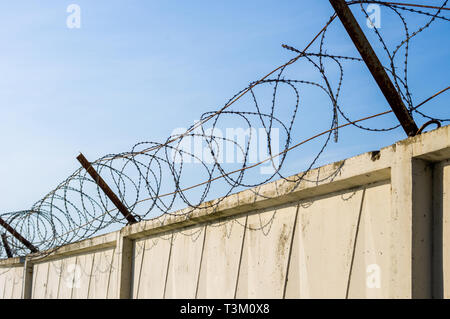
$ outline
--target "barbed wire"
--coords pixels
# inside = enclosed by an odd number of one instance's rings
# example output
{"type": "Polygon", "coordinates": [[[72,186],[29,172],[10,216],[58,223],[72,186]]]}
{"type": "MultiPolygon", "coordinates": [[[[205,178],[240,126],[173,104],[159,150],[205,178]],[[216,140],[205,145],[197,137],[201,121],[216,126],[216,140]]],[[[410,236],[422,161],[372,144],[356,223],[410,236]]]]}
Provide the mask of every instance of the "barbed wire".
{"type": "MultiPolygon", "coordinates": [[[[335,13],[302,51],[284,43],[283,48],[298,54],[257,81],[252,82],[234,95],[219,110],[202,113],[197,122],[181,133],[170,136],[163,142],[139,142],[128,152],[106,155],[92,162],[92,166],[109,185],[135,218],[139,220],[161,219],[161,224],[168,215],[184,215],[187,219],[194,211],[215,209],[227,196],[239,190],[248,189],[258,193],[257,187],[277,178],[298,185],[302,182],[318,183],[322,181],[333,180],[340,172],[342,165],[328,175],[312,180],[307,179],[307,175],[315,166],[332,139],[338,143],[340,129],[349,126],[373,132],[384,132],[396,129],[399,125],[388,127],[375,127],[363,126],[361,122],[393,112],[388,111],[354,120],[346,112],[341,102],[346,67],[350,64],[364,65],[361,58],[336,54],[327,46],[327,33],[336,17],[335,13]],[[328,129],[310,138],[294,144],[293,132],[301,111],[301,91],[306,88],[317,89],[329,101],[330,113],[328,129]],[[302,174],[286,177],[282,170],[286,163],[288,155],[293,149],[323,136],[318,150],[309,162],[302,174]],[[309,79],[286,78],[287,70],[301,61],[314,71],[319,80],[309,79]],[[247,134],[244,139],[238,140],[219,134],[230,123],[240,123],[247,134]],[[258,138],[265,143],[266,159],[255,163],[253,145],[258,138]],[[232,163],[224,162],[224,145],[236,150],[238,160],[232,163]],[[249,170],[270,163],[271,170],[269,174],[249,174],[249,170]],[[273,136],[275,131],[279,132],[282,148],[277,153],[273,136]],[[200,154],[192,149],[192,141],[206,146],[200,154]],[[255,128],[260,128],[263,133],[263,138],[256,136],[255,128]],[[201,176],[203,182],[194,184],[190,181],[201,176]],[[213,187],[213,183],[221,181],[221,187],[213,187]],[[311,50],[312,45],[318,41],[316,51],[311,50]],[[219,199],[207,202],[212,195],[219,199]],[[190,163],[196,163],[195,170],[190,167],[190,163]]],[[[111,227],[118,227],[128,222],[109,200],[107,196],[85,169],[79,168],[49,193],[26,210],[2,213],[0,217],[40,250],[37,256],[45,256],[59,247],[97,235],[111,227]]],[[[391,11],[398,17],[404,33],[402,39],[393,46],[388,45],[379,28],[372,24],[374,33],[384,53],[385,68],[411,114],[441,123],[450,121],[444,118],[436,118],[419,109],[423,104],[415,104],[409,83],[408,62],[411,40],[437,22],[449,22],[447,0],[437,7],[392,3],[380,1],[348,1],[349,6],[359,4],[363,18],[371,20],[362,4],[375,3],[391,11]],[[425,22],[412,32],[408,22],[408,15],[417,15],[427,18],[425,22]]],[[[14,237],[8,235],[8,242],[14,255],[21,256],[29,254],[29,250],[14,237]]]]}

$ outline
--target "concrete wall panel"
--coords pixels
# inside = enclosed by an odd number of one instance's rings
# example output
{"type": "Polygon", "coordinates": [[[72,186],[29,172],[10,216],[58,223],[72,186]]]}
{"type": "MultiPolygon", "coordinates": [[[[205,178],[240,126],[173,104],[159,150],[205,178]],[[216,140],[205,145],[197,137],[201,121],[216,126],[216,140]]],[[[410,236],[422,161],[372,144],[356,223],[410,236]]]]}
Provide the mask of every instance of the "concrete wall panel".
{"type": "Polygon", "coordinates": [[[110,280],[110,276],[115,266],[113,262],[114,250],[112,249],[108,249],[99,251],[94,254],[88,296],[89,299],[106,299],[108,295],[108,292],[110,280]]]}
{"type": "Polygon", "coordinates": [[[245,234],[244,246],[242,254],[242,259],[239,272],[238,284],[236,298],[282,298],[284,293],[284,289],[291,242],[292,238],[297,210],[297,204],[289,204],[291,205],[254,214],[248,216],[247,227],[245,234]]]}
{"type": "Polygon", "coordinates": [[[170,234],[141,240],[137,241],[135,245],[136,255],[135,253],[133,296],[135,298],[163,298],[166,282],[169,257],[171,246],[172,235],[170,234]]]}
{"type": "Polygon", "coordinates": [[[76,264],[78,275],[77,273],[78,280],[74,281],[71,298],[74,299],[84,299],[88,298],[89,292],[89,288],[91,283],[92,275],[92,269],[94,258],[94,253],[90,253],[88,254],[83,254],[76,257],[76,264]]]}
{"type": "Polygon", "coordinates": [[[195,298],[197,287],[199,273],[199,269],[203,247],[205,228],[204,224],[198,227],[174,232],[173,237],[170,259],[168,269],[167,281],[164,298],[195,298]]]}
{"type": "Polygon", "coordinates": [[[62,270],[62,260],[60,259],[58,260],[52,261],[48,263],[48,268],[47,285],[45,295],[45,299],[56,299],[58,298],[58,294],[59,286],[61,278],[62,270]]]}
{"type": "Polygon", "coordinates": [[[44,262],[33,264],[33,275],[32,298],[39,299],[79,299],[92,298],[97,299],[112,298],[116,297],[117,281],[117,271],[114,262],[114,249],[105,249],[97,251],[44,262]]]}
{"type": "Polygon", "coordinates": [[[11,298],[13,294],[14,284],[14,268],[11,268],[6,271],[4,275],[5,281],[4,288],[4,299],[9,299],[11,298]]]}
{"type": "Polygon", "coordinates": [[[434,210],[434,227],[435,231],[434,242],[434,275],[433,281],[434,285],[434,296],[437,298],[450,298],[450,213],[450,160],[447,160],[435,165],[433,198],[434,210]]]}
{"type": "MultiPolygon", "coordinates": [[[[132,264],[133,262],[132,279],[132,285],[131,289],[132,297],[135,299],[139,298],[139,294],[141,278],[143,262],[146,240],[136,240],[133,245],[133,259],[132,264]]],[[[164,285],[163,287],[162,291],[164,289],[164,285]]],[[[167,263],[166,266],[167,269],[167,263]]],[[[143,272],[146,273],[146,271],[143,272]]]]}
{"type": "Polygon", "coordinates": [[[363,192],[361,188],[332,194],[300,202],[295,234],[294,239],[285,298],[345,298],[354,246],[354,241],[363,192]]]}
{"type": "Polygon", "coordinates": [[[1,299],[5,299],[5,289],[6,279],[10,270],[9,266],[8,268],[4,267],[6,268],[0,268],[0,297],[1,299]]]}
{"type": "Polygon", "coordinates": [[[45,299],[46,295],[47,283],[48,276],[49,264],[48,262],[44,262],[42,263],[38,263],[33,266],[33,271],[32,298],[34,299],[45,299]]]}
{"type": "Polygon", "coordinates": [[[442,195],[443,227],[443,232],[442,241],[443,243],[442,250],[444,254],[443,262],[444,276],[443,286],[444,292],[444,296],[446,299],[450,298],[450,162],[446,161],[445,165],[443,165],[443,191],[442,195]]]}
{"type": "Polygon", "coordinates": [[[348,298],[389,298],[390,292],[390,279],[391,243],[390,236],[391,228],[390,203],[390,183],[369,187],[366,190],[356,240],[356,245],[350,280],[348,298]]]}
{"type": "Polygon", "coordinates": [[[197,298],[234,298],[241,254],[247,216],[238,218],[222,222],[213,223],[207,226],[207,230],[201,268],[197,298]]]}
{"type": "Polygon", "coordinates": [[[59,286],[58,295],[58,299],[72,299],[72,291],[74,286],[79,285],[80,275],[81,270],[77,267],[76,263],[77,257],[73,255],[73,257],[66,258],[61,260],[61,272],[59,286]]]}
{"type": "Polygon", "coordinates": [[[20,299],[22,296],[23,275],[23,271],[24,271],[23,267],[19,266],[12,268],[14,269],[13,284],[12,299],[20,299]]]}
{"type": "Polygon", "coordinates": [[[120,256],[120,254],[117,249],[114,248],[112,252],[112,265],[109,276],[108,282],[107,299],[117,299],[118,297],[117,291],[118,287],[119,274],[119,270],[117,266],[117,261],[120,256]]]}
{"type": "Polygon", "coordinates": [[[23,279],[23,267],[19,266],[13,266],[15,267],[0,268],[0,298],[5,299],[20,299],[21,295],[23,279]]]}

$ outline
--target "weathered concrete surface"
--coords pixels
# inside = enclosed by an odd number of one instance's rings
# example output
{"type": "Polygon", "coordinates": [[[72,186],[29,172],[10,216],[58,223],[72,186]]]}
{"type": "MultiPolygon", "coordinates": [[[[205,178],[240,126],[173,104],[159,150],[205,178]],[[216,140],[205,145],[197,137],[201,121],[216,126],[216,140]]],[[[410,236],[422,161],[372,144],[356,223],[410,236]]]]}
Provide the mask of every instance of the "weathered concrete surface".
{"type": "Polygon", "coordinates": [[[100,298],[104,299],[110,297],[116,283],[110,280],[113,273],[117,270],[114,266],[114,249],[108,249],[102,251],[96,252],[93,257],[93,263],[92,267],[91,274],[89,289],[88,298],[92,298],[96,299],[100,298]]]}
{"type": "Polygon", "coordinates": [[[73,271],[73,276],[78,278],[79,280],[75,282],[74,280],[73,289],[71,289],[71,299],[84,299],[88,298],[89,294],[90,283],[92,271],[93,261],[93,254],[83,254],[76,257],[76,262],[75,264],[78,270],[73,271]]]}
{"type": "Polygon", "coordinates": [[[15,257],[3,260],[0,260],[0,298],[5,299],[19,299],[22,297],[23,275],[23,259],[15,257]]]}
{"type": "Polygon", "coordinates": [[[44,259],[31,255],[27,257],[28,272],[24,271],[24,261],[16,258],[0,261],[0,297],[67,298],[340,298],[450,298],[450,197],[450,125],[397,143],[375,153],[371,152],[309,171],[301,183],[280,180],[232,195],[214,205],[217,201],[206,202],[187,219],[182,210],[172,215],[127,226],[120,231],[65,246],[44,259]]]}
{"type": "Polygon", "coordinates": [[[33,268],[32,289],[32,298],[41,299],[82,299],[91,298],[96,299],[115,298],[117,293],[117,269],[115,265],[115,249],[108,248],[90,253],[85,253],[74,256],[69,255],[67,258],[54,259],[34,264],[33,268]]]}
{"type": "Polygon", "coordinates": [[[392,296],[390,284],[391,275],[390,266],[391,260],[396,258],[392,250],[391,231],[391,204],[390,195],[391,187],[389,183],[379,183],[363,189],[364,198],[362,200],[360,214],[357,227],[355,231],[353,244],[354,246],[352,264],[349,271],[349,282],[346,282],[348,298],[388,298],[392,296]]]}
{"type": "Polygon", "coordinates": [[[439,275],[443,277],[442,287],[439,288],[443,291],[443,296],[446,298],[450,298],[450,162],[448,159],[442,167],[442,191],[437,194],[443,196],[438,196],[438,200],[441,205],[441,216],[443,217],[441,225],[442,229],[442,235],[440,241],[440,245],[435,245],[439,247],[443,255],[443,261],[442,268],[439,275]]]}
{"type": "Polygon", "coordinates": [[[344,298],[346,294],[356,234],[364,190],[358,188],[357,190],[342,192],[305,201],[299,202],[299,216],[297,221],[288,278],[286,296],[288,298],[344,298]]]}
{"type": "Polygon", "coordinates": [[[23,280],[23,268],[19,266],[14,266],[16,267],[0,268],[0,297],[3,299],[20,299],[22,294],[21,295],[23,280]]]}
{"type": "Polygon", "coordinates": [[[81,275],[81,270],[77,270],[76,263],[77,265],[77,256],[71,256],[73,257],[66,258],[61,260],[61,271],[59,285],[58,295],[57,295],[59,299],[72,299],[73,286],[76,284],[80,285],[81,283],[79,279],[81,275]]]}
{"type": "Polygon", "coordinates": [[[241,259],[242,246],[244,237],[245,228],[247,221],[247,216],[230,219],[209,224],[206,229],[206,234],[198,288],[197,294],[197,298],[234,298],[236,293],[236,289],[241,259]]]}
{"type": "Polygon", "coordinates": [[[167,272],[169,261],[169,257],[171,249],[172,234],[161,236],[157,238],[153,238],[137,240],[135,244],[134,270],[133,281],[133,298],[163,298],[167,276],[167,272]]]}
{"type": "Polygon", "coordinates": [[[446,160],[435,165],[433,179],[433,209],[434,213],[433,228],[434,232],[433,237],[433,254],[434,258],[433,277],[433,297],[438,298],[450,298],[450,160],[446,160]]]}
{"type": "Polygon", "coordinates": [[[198,280],[201,259],[203,248],[205,228],[204,224],[191,229],[177,231],[173,233],[172,244],[170,258],[168,265],[167,278],[164,296],[164,298],[195,298],[198,280]]]}
{"type": "Polygon", "coordinates": [[[282,298],[285,281],[290,249],[292,233],[294,228],[297,211],[297,205],[290,205],[288,206],[266,211],[251,215],[248,218],[239,276],[238,278],[236,298],[282,298]]]}

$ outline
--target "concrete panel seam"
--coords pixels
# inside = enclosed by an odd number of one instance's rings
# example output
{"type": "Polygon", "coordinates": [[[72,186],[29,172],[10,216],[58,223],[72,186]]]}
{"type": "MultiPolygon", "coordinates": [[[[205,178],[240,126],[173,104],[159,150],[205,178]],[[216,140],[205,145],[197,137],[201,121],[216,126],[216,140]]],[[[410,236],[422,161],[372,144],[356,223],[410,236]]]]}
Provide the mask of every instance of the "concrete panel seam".
{"type": "Polygon", "coordinates": [[[89,298],[91,286],[92,276],[93,278],[94,264],[96,254],[94,253],[92,256],[92,260],[91,265],[89,279],[88,283],[87,296],[86,298],[89,298]]]}
{"type": "MultiPolygon", "coordinates": [[[[147,240],[144,240],[143,245],[143,247],[141,259],[139,270],[139,274],[138,279],[136,291],[136,298],[139,298],[140,285],[141,279],[142,269],[144,261],[144,256],[146,252],[146,246],[147,240]]],[[[136,244],[135,247],[134,254],[136,250],[136,244]]],[[[135,258],[134,259],[135,261],[135,258]]],[[[133,268],[134,270],[134,267],[133,268]]],[[[134,283],[134,280],[133,281],[134,283]]]]}
{"type": "Polygon", "coordinates": [[[294,241],[296,228],[297,228],[297,223],[300,205],[299,202],[297,205],[293,228],[291,237],[289,250],[287,263],[285,281],[283,291],[283,295],[282,299],[285,299],[286,295],[286,291],[288,282],[289,273],[291,258],[294,241]]]}
{"type": "Polygon", "coordinates": [[[174,236],[173,232],[171,237],[170,244],[170,245],[168,261],[167,265],[166,274],[165,282],[164,287],[163,295],[163,299],[165,299],[166,294],[167,286],[169,271],[170,264],[172,252],[173,242],[174,236]]]}
{"type": "Polygon", "coordinates": [[[208,224],[206,223],[205,222],[204,229],[204,233],[202,247],[200,259],[199,268],[197,279],[196,290],[195,295],[195,299],[197,299],[199,286],[201,272],[202,264],[203,260],[204,250],[206,239],[207,228],[208,224]]]}
{"type": "Polygon", "coordinates": [[[112,251],[111,261],[109,269],[108,279],[107,286],[106,295],[106,299],[107,299],[109,295],[109,291],[111,278],[111,274],[113,270],[114,256],[116,252],[116,251],[115,247],[112,251]]]}
{"type": "Polygon", "coordinates": [[[361,200],[360,208],[359,212],[358,217],[355,233],[353,248],[351,260],[349,270],[347,285],[346,290],[346,294],[345,299],[348,299],[349,295],[351,280],[353,268],[354,260],[356,252],[357,243],[360,225],[364,202],[366,190],[366,188],[364,188],[362,193],[361,200]]]}
{"type": "MultiPolygon", "coordinates": [[[[75,283],[75,273],[72,280],[72,285],[71,290],[70,299],[73,299],[73,294],[75,283]]],[[[76,256],[75,259],[75,267],[78,263],[78,256],[76,256]]]]}
{"type": "Polygon", "coordinates": [[[236,278],[236,282],[234,295],[234,299],[236,299],[239,281],[240,274],[241,270],[242,258],[243,256],[244,246],[246,235],[247,226],[248,218],[248,213],[246,216],[244,229],[241,247],[240,256],[238,265],[238,269],[236,278]]]}

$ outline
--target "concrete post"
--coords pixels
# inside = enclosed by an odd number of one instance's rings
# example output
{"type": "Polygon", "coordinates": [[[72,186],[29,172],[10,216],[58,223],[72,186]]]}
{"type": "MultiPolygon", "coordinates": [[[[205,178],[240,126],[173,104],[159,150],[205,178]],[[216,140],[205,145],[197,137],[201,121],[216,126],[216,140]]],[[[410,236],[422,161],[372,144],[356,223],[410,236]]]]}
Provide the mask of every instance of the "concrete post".
{"type": "Polygon", "coordinates": [[[432,207],[432,195],[433,173],[430,163],[412,157],[412,148],[398,142],[396,148],[395,161],[392,166],[391,176],[392,180],[392,210],[391,215],[392,225],[390,230],[391,234],[392,250],[391,254],[390,285],[391,298],[432,298],[432,224],[433,220],[432,207]]]}
{"type": "Polygon", "coordinates": [[[432,254],[433,246],[433,230],[432,226],[433,222],[433,164],[424,160],[412,158],[412,163],[412,224],[412,232],[414,236],[412,240],[412,298],[433,298],[433,258],[432,254]]]}
{"type": "Polygon", "coordinates": [[[22,299],[31,299],[32,297],[32,292],[33,272],[33,265],[29,258],[24,257],[26,258],[25,259],[23,271],[23,276],[22,295],[22,299]]]}
{"type": "Polygon", "coordinates": [[[411,154],[407,153],[408,149],[397,144],[394,160],[391,169],[391,183],[392,187],[391,200],[391,228],[390,228],[392,248],[391,255],[391,263],[389,272],[390,278],[390,298],[411,298],[411,251],[410,251],[412,236],[411,217],[412,205],[412,196],[410,187],[412,179],[412,171],[411,154]]]}
{"type": "Polygon", "coordinates": [[[448,246],[450,242],[450,233],[448,225],[450,224],[450,159],[436,164],[434,168],[433,177],[433,244],[433,298],[450,298],[450,285],[449,274],[450,256],[448,246]]]}
{"type": "Polygon", "coordinates": [[[118,278],[117,291],[119,299],[127,299],[131,298],[131,288],[132,274],[133,246],[133,242],[130,238],[124,237],[119,231],[118,236],[116,249],[118,265],[118,278]]]}

